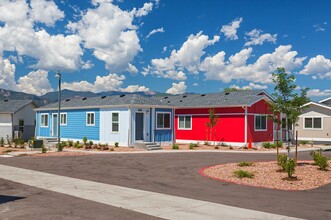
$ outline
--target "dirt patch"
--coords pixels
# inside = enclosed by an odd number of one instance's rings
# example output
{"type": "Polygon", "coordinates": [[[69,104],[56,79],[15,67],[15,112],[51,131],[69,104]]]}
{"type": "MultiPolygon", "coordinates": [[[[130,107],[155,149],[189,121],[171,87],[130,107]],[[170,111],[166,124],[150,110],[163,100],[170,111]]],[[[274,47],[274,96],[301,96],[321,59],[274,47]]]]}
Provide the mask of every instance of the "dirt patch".
{"type": "Polygon", "coordinates": [[[12,152],[26,151],[26,150],[25,148],[21,148],[7,147],[0,147],[0,155],[2,155],[12,152]]]}
{"type": "MultiPolygon", "coordinates": [[[[305,190],[317,188],[324,185],[331,183],[331,174],[330,167],[328,171],[322,171],[317,168],[319,166],[313,165],[313,161],[299,161],[296,167],[294,175],[296,179],[287,180],[287,173],[283,171],[280,171],[280,167],[273,160],[272,162],[256,162],[251,166],[241,167],[236,163],[223,164],[201,169],[200,174],[220,181],[259,187],[270,188],[284,190],[305,190]],[[247,171],[254,174],[254,178],[239,178],[234,175],[234,171],[241,170],[247,171]]],[[[331,168],[331,161],[329,161],[329,165],[331,168]]]]}
{"type": "Polygon", "coordinates": [[[67,152],[63,151],[61,152],[51,152],[35,154],[30,155],[26,155],[24,156],[39,157],[46,157],[63,156],[74,156],[87,155],[91,155],[91,153],[81,152],[67,152]]]}

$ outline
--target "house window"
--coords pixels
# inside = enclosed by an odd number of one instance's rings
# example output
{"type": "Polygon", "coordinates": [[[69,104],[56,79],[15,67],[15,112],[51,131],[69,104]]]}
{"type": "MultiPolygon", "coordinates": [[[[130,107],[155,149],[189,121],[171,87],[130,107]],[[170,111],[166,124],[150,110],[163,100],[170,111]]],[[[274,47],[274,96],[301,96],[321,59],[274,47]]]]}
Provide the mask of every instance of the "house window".
{"type": "Polygon", "coordinates": [[[61,113],[60,116],[61,116],[60,119],[60,125],[67,125],[67,113],[61,113]]]}
{"type": "Polygon", "coordinates": [[[48,114],[41,114],[41,127],[48,127],[48,114]]]}
{"type": "Polygon", "coordinates": [[[112,132],[119,132],[119,113],[112,113],[112,132]]]}
{"type": "Polygon", "coordinates": [[[321,129],[322,127],[322,118],[320,117],[313,117],[309,118],[304,118],[304,128],[307,129],[321,129]]]}
{"type": "Polygon", "coordinates": [[[170,115],[172,114],[168,113],[157,113],[157,129],[170,129],[170,117],[171,119],[170,115]]]}
{"type": "Polygon", "coordinates": [[[192,116],[179,116],[178,121],[179,119],[178,128],[179,129],[191,129],[192,127],[192,116]]]}
{"type": "Polygon", "coordinates": [[[255,118],[254,122],[255,120],[255,130],[258,131],[266,131],[267,129],[267,120],[266,115],[255,115],[254,120],[255,118]]]}
{"type": "Polygon", "coordinates": [[[23,133],[24,131],[24,120],[23,119],[19,119],[19,131],[23,133]]]}
{"type": "Polygon", "coordinates": [[[86,125],[89,126],[94,126],[95,124],[95,113],[93,112],[87,112],[86,115],[86,125]]]}

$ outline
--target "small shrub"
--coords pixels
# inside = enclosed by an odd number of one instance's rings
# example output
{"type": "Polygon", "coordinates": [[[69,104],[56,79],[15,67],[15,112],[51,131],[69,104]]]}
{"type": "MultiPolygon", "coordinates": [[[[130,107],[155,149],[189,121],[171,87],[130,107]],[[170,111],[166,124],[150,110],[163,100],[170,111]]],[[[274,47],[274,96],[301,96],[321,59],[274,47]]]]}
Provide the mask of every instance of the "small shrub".
{"type": "Polygon", "coordinates": [[[255,163],[251,162],[240,162],[239,161],[238,166],[242,167],[247,166],[251,166],[255,163]]]}
{"type": "Polygon", "coordinates": [[[195,143],[190,143],[189,145],[189,149],[195,149],[193,148],[197,147],[199,146],[195,143]]]}
{"type": "Polygon", "coordinates": [[[80,146],[79,141],[76,141],[73,146],[75,147],[73,148],[79,148],[79,144],[80,146]]]}
{"type": "Polygon", "coordinates": [[[58,145],[60,144],[56,144],[56,145],[58,149],[58,151],[63,151],[63,147],[62,144],[58,145]]]}
{"type": "Polygon", "coordinates": [[[295,169],[295,159],[292,158],[288,160],[285,163],[285,170],[286,170],[288,174],[288,178],[293,178],[293,176],[295,169]]]}
{"type": "Polygon", "coordinates": [[[285,168],[287,160],[287,155],[285,154],[280,154],[279,153],[278,158],[277,164],[284,170],[285,170],[285,168]]]}
{"type": "Polygon", "coordinates": [[[116,141],[114,145],[116,146],[114,147],[116,147],[120,146],[119,145],[118,141],[117,143],[116,141]]]}
{"type": "Polygon", "coordinates": [[[67,142],[66,141],[62,141],[61,144],[62,147],[66,147],[67,146],[67,142]]]}
{"type": "Polygon", "coordinates": [[[43,145],[42,144],[41,149],[42,153],[46,153],[47,152],[47,148],[43,145]]]}
{"type": "Polygon", "coordinates": [[[84,144],[85,146],[88,140],[86,139],[88,138],[84,136],[82,140],[84,144]]]}
{"type": "Polygon", "coordinates": [[[210,145],[209,141],[204,141],[204,145],[209,146],[210,145]]]}
{"type": "Polygon", "coordinates": [[[220,146],[225,147],[229,146],[228,145],[224,143],[221,143],[220,146]]]}
{"type": "Polygon", "coordinates": [[[323,171],[327,170],[328,164],[328,159],[327,157],[323,155],[321,151],[311,151],[310,154],[314,160],[315,164],[319,166],[320,170],[324,170],[323,171]]]}
{"type": "Polygon", "coordinates": [[[3,147],[4,147],[4,138],[2,136],[0,139],[0,146],[3,147]]]}
{"type": "Polygon", "coordinates": [[[68,141],[68,146],[71,147],[73,146],[73,141],[69,140],[68,141]]]}
{"type": "MultiPolygon", "coordinates": [[[[282,141],[278,141],[278,146],[279,148],[283,147],[283,142],[282,141]]],[[[275,146],[277,146],[277,142],[275,142],[275,146]]]]}
{"type": "Polygon", "coordinates": [[[244,146],[243,149],[248,149],[248,147],[246,146],[244,146]]]}
{"type": "Polygon", "coordinates": [[[233,147],[231,146],[228,148],[231,150],[233,150],[233,147]]]}
{"type": "Polygon", "coordinates": [[[219,149],[219,146],[215,146],[214,149],[219,149]]]}
{"type": "Polygon", "coordinates": [[[114,151],[114,148],[111,148],[108,150],[113,151],[114,151]]]}
{"type": "MultiPolygon", "coordinates": [[[[262,145],[263,147],[268,149],[272,148],[276,148],[276,146],[277,144],[272,143],[268,142],[266,142],[262,143],[262,145]]],[[[280,147],[280,143],[278,144],[280,147]]]]}
{"type": "Polygon", "coordinates": [[[172,147],[173,150],[179,150],[179,145],[177,144],[173,144],[172,147]]]}
{"type": "Polygon", "coordinates": [[[234,175],[239,178],[253,178],[254,176],[254,174],[247,171],[241,170],[236,170],[235,172],[234,170],[234,175]]]}
{"type": "Polygon", "coordinates": [[[93,142],[94,141],[89,141],[90,148],[91,146],[92,148],[93,142]]]}
{"type": "Polygon", "coordinates": [[[309,143],[307,140],[302,140],[298,143],[301,145],[305,145],[309,143]]]}

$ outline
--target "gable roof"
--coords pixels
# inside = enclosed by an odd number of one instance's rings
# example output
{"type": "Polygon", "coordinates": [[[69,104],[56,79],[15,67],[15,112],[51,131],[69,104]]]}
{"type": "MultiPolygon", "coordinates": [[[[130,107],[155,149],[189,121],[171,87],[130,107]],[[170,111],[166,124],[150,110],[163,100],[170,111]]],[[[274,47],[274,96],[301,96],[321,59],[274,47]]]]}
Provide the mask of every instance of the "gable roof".
{"type": "MultiPolygon", "coordinates": [[[[170,106],[166,104],[152,98],[136,94],[125,94],[121,95],[108,96],[96,97],[87,98],[73,99],[68,99],[64,101],[61,101],[61,109],[66,109],[91,108],[102,107],[104,108],[114,106],[152,106],[159,107],[157,106],[163,107],[170,106]]],[[[53,103],[42,107],[36,110],[43,110],[58,109],[58,101],[57,103],[53,103]]]]}
{"type": "Polygon", "coordinates": [[[157,99],[170,105],[176,106],[178,108],[186,108],[190,107],[194,108],[209,107],[223,107],[246,106],[250,106],[255,103],[263,99],[272,100],[271,96],[262,90],[247,90],[243,91],[223,92],[219,93],[199,94],[187,94],[171,96],[154,97],[154,99],[157,99]]]}
{"type": "Polygon", "coordinates": [[[314,105],[324,108],[331,110],[331,106],[329,106],[319,103],[314,102],[310,102],[305,104],[302,106],[314,105]]]}
{"type": "Polygon", "coordinates": [[[10,100],[4,99],[6,100],[0,100],[0,113],[14,113],[16,112],[27,105],[31,103],[33,103],[37,108],[37,105],[31,100],[10,100]]]}

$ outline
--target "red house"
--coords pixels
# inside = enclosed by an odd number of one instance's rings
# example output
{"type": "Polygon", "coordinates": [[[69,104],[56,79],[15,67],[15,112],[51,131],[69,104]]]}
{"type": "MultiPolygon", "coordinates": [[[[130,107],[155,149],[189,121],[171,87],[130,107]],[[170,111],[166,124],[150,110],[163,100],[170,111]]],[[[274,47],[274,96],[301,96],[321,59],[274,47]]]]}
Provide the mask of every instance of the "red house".
{"type": "Polygon", "coordinates": [[[249,90],[247,91],[241,91],[205,94],[188,94],[165,97],[162,97],[162,101],[175,106],[174,131],[175,131],[174,138],[177,143],[188,143],[195,142],[214,141],[219,144],[222,143],[235,146],[247,146],[250,141],[254,145],[259,145],[263,142],[269,142],[274,140],[274,123],[267,117],[270,113],[268,107],[267,102],[272,100],[271,96],[264,91],[249,90]],[[213,108],[217,119],[217,124],[212,130],[206,125],[209,120],[209,110],[213,108]]]}

